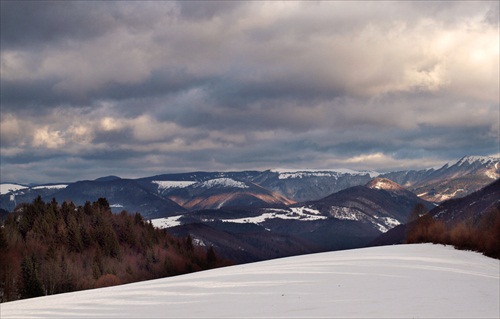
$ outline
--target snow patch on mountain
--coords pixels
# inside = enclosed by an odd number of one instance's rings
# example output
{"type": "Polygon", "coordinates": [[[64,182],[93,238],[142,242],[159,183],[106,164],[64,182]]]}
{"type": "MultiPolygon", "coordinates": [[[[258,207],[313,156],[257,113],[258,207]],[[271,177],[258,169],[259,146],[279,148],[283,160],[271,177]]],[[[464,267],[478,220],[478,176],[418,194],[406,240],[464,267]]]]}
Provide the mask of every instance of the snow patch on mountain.
{"type": "Polygon", "coordinates": [[[250,187],[248,185],[242,182],[229,178],[217,178],[198,183],[193,186],[193,187],[200,188],[208,188],[219,187],[238,188],[245,189],[250,187]]]}
{"type": "Polygon", "coordinates": [[[198,182],[194,181],[165,181],[153,180],[152,183],[157,184],[159,190],[164,190],[174,188],[184,188],[194,184],[198,182]]]}
{"type": "Polygon", "coordinates": [[[469,156],[465,156],[461,158],[458,160],[451,161],[447,163],[442,167],[440,168],[449,168],[453,166],[455,166],[470,165],[475,163],[479,163],[482,165],[489,164],[493,164],[500,163],[500,158],[496,157],[488,156],[475,156],[471,155],[469,156]]]}
{"type": "Polygon", "coordinates": [[[403,187],[396,183],[386,178],[375,178],[366,185],[368,187],[372,189],[384,190],[393,191],[399,191],[404,189],[403,187]]]}
{"type": "Polygon", "coordinates": [[[471,164],[475,162],[479,162],[482,164],[486,164],[495,160],[494,158],[486,156],[465,156],[456,163],[459,165],[461,165],[465,163],[471,164]]]}
{"type": "Polygon", "coordinates": [[[383,217],[373,216],[375,217],[379,220],[381,220],[384,224],[390,228],[393,228],[401,224],[399,220],[389,217],[383,217]]]}
{"type": "Polygon", "coordinates": [[[496,166],[497,166],[497,163],[495,163],[495,171],[489,170],[487,170],[486,169],[485,174],[488,178],[495,179],[496,179],[500,177],[500,174],[497,173],[496,170],[498,170],[496,166]]]}
{"type": "Polygon", "coordinates": [[[465,193],[465,189],[461,189],[451,190],[448,189],[436,196],[434,197],[440,202],[441,202],[457,197],[461,197],[465,193]]]}
{"type": "Polygon", "coordinates": [[[200,246],[205,247],[207,246],[204,241],[198,238],[193,238],[192,240],[194,245],[196,246],[200,246]]]}
{"type": "Polygon", "coordinates": [[[330,209],[330,215],[335,218],[341,220],[347,220],[358,221],[372,224],[375,228],[384,233],[391,229],[400,224],[400,221],[394,218],[388,217],[370,216],[360,211],[356,208],[351,207],[333,206],[330,209]]]}
{"type": "Polygon", "coordinates": [[[311,208],[305,207],[292,207],[288,209],[276,209],[270,208],[264,209],[265,213],[257,216],[239,218],[235,219],[223,219],[222,222],[243,223],[247,223],[260,224],[267,220],[274,219],[282,219],[307,221],[320,220],[326,219],[329,217],[322,216],[320,212],[311,208]]]}
{"type": "Polygon", "coordinates": [[[335,218],[337,219],[344,220],[348,220],[359,221],[366,218],[365,217],[366,215],[355,208],[338,206],[332,206],[330,209],[330,215],[335,218]]]}
{"type": "Polygon", "coordinates": [[[152,219],[151,222],[152,223],[154,227],[162,229],[178,226],[182,224],[180,220],[183,216],[184,215],[176,215],[178,216],[173,216],[164,218],[152,219]]]}
{"type": "Polygon", "coordinates": [[[33,187],[31,188],[34,189],[63,189],[67,187],[69,185],[65,184],[58,184],[56,185],[41,185],[33,187]]]}
{"type": "Polygon", "coordinates": [[[3,183],[1,184],[0,185],[0,195],[9,194],[7,193],[13,192],[24,189],[26,189],[29,187],[18,184],[7,183],[3,183]]]}
{"type": "Polygon", "coordinates": [[[309,169],[301,170],[297,170],[283,169],[279,168],[277,169],[272,169],[271,171],[279,174],[277,179],[299,179],[313,177],[330,177],[337,178],[343,175],[364,175],[369,174],[372,178],[381,174],[373,171],[357,171],[349,169],[322,170],[307,170],[309,169]]]}

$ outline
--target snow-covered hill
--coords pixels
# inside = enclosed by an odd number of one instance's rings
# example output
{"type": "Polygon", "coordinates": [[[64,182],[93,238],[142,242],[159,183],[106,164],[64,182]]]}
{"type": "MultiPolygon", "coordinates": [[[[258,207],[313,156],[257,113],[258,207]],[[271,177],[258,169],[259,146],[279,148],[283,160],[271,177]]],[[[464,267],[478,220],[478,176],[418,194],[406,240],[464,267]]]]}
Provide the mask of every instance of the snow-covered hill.
{"type": "Polygon", "coordinates": [[[393,318],[498,318],[500,314],[500,261],[478,254],[430,244],[379,247],[300,256],[229,267],[174,277],[119,286],[17,301],[0,304],[0,318],[127,318],[243,318],[316,318],[320,317],[393,318]]]}
{"type": "Polygon", "coordinates": [[[25,186],[19,184],[5,183],[1,183],[0,186],[0,195],[2,195],[17,191],[19,190],[28,188],[29,187],[25,186]]]}

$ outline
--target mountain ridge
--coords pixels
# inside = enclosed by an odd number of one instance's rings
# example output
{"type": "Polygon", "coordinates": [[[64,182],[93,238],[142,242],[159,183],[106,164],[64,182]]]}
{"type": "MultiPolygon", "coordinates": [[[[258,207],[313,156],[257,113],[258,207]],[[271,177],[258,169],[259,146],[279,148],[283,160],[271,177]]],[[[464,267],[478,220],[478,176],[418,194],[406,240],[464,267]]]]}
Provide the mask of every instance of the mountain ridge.
{"type": "MultiPolygon", "coordinates": [[[[198,209],[220,207],[226,204],[242,206],[248,205],[252,206],[279,205],[288,205],[294,202],[303,202],[320,199],[347,188],[369,183],[375,177],[388,179],[415,193],[425,200],[439,203],[451,198],[463,197],[492,182],[495,177],[500,177],[500,159],[495,157],[477,156],[465,156],[455,162],[450,162],[437,169],[432,168],[418,171],[402,171],[379,174],[375,172],[343,169],[333,170],[312,170],[308,169],[290,170],[279,169],[262,171],[196,172],[164,174],[134,179],[125,179],[115,176],[105,176],[92,181],[81,181],[91,183],[86,194],[93,193],[98,198],[86,198],[91,201],[109,194],[120,197],[111,190],[120,191],[113,184],[119,185],[121,180],[133,180],[138,192],[146,192],[151,196],[170,201],[174,199],[175,204],[189,203],[184,209],[198,209]],[[193,198],[182,198],[190,195],[178,195],[188,192],[194,184],[223,179],[232,179],[237,183],[261,187],[258,192],[267,194],[256,196],[252,194],[243,195],[219,194],[209,194],[212,199],[205,201],[193,198]],[[103,185],[108,185],[109,189],[98,194],[89,188],[103,189],[103,185]]],[[[53,197],[60,198],[66,192],[64,188],[58,189],[42,185],[20,186],[12,192],[6,184],[1,184],[3,193],[0,197],[0,208],[12,211],[16,203],[29,202],[39,195],[48,201],[53,197]]],[[[157,206],[155,215],[171,216],[178,212],[174,205],[164,207],[157,206]]],[[[142,213],[140,208],[148,203],[141,201],[129,207],[142,213]]],[[[123,203],[116,202],[115,211],[123,203]]],[[[71,196],[63,198],[71,200],[71,196]]],[[[74,195],[79,198],[84,195],[74,195]]],[[[67,183],[68,186],[76,183],[67,183]]]]}

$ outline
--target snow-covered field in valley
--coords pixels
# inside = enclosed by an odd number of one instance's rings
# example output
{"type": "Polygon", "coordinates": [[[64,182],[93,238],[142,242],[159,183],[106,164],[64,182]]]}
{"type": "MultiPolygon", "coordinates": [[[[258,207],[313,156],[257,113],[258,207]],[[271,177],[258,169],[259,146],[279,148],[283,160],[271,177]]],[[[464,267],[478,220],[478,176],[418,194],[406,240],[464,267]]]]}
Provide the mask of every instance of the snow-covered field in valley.
{"type": "Polygon", "coordinates": [[[262,318],[332,318],[336,317],[413,318],[496,318],[500,317],[500,276],[499,261],[474,252],[460,251],[448,246],[423,244],[393,246],[359,249],[300,256],[235,266],[173,277],[113,287],[43,297],[0,304],[0,318],[27,318],[31,317],[64,318],[76,317],[81,318],[184,318],[262,318]]]}

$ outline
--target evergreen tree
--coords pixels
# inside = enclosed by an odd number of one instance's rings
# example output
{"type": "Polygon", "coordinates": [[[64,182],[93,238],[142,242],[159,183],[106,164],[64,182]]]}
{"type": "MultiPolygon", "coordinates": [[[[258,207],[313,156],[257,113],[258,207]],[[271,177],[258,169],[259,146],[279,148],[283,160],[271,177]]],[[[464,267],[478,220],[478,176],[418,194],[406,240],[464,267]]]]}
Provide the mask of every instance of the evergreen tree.
{"type": "Polygon", "coordinates": [[[38,273],[39,264],[34,255],[31,255],[24,258],[21,264],[21,279],[22,285],[21,294],[21,298],[29,298],[36,297],[44,295],[44,291],[41,282],[39,278],[38,273]]]}
{"type": "Polygon", "coordinates": [[[192,239],[191,235],[188,235],[186,239],[185,245],[186,243],[186,249],[189,251],[193,251],[194,249],[193,239],[192,239]]]}
{"type": "Polygon", "coordinates": [[[4,231],[3,227],[0,226],[0,251],[1,251],[8,248],[8,243],[5,237],[4,231]]]}
{"type": "Polygon", "coordinates": [[[207,252],[206,259],[208,266],[209,267],[213,267],[215,264],[217,260],[217,256],[214,249],[212,245],[211,245],[208,250],[207,252]]]}

